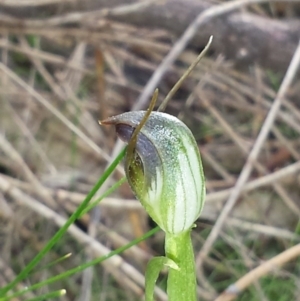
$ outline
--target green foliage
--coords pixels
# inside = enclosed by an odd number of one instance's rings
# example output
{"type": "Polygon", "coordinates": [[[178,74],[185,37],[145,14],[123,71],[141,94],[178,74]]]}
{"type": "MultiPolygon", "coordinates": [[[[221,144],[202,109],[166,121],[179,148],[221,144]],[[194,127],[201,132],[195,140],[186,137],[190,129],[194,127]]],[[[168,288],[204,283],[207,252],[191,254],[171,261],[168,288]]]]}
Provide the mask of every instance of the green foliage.
{"type": "Polygon", "coordinates": [[[272,87],[275,91],[278,91],[279,88],[281,83],[282,78],[282,74],[278,73],[276,73],[273,71],[269,69],[270,70],[266,70],[266,74],[269,81],[272,87]]]}
{"type": "MultiPolygon", "coordinates": [[[[4,287],[0,289],[0,301],[9,300],[14,296],[18,296],[23,294],[30,290],[36,289],[41,287],[46,284],[60,280],[65,277],[66,277],[105,260],[110,257],[123,251],[132,245],[136,244],[141,240],[137,240],[122,248],[117,251],[112,252],[108,255],[97,259],[91,262],[87,263],[83,265],[70,270],[58,276],[47,279],[47,280],[32,286],[16,294],[6,297],[7,292],[14,288],[19,282],[29,277],[30,274],[33,270],[41,261],[50,250],[58,243],[61,238],[66,232],[69,226],[73,224],[82,215],[88,204],[92,198],[113,171],[118,164],[122,159],[124,155],[125,149],[119,155],[104,173],[97,183],[78,208],[71,216],[67,221],[64,226],[59,229],[56,233],[48,242],[45,246],[20,273],[14,280],[4,287]]],[[[153,234],[157,230],[150,232],[153,234]]]]}
{"type": "MultiPolygon", "coordinates": [[[[270,275],[263,278],[259,280],[261,286],[264,294],[267,299],[270,300],[286,301],[295,300],[295,284],[293,280],[289,278],[287,279],[270,275]]],[[[261,297],[257,291],[252,287],[247,290],[240,296],[235,300],[240,301],[254,301],[261,300],[261,297]]]]}
{"type": "MultiPolygon", "coordinates": [[[[210,284],[218,292],[222,292],[238,280],[256,266],[246,266],[244,258],[241,254],[245,251],[248,258],[254,260],[259,264],[261,260],[267,260],[285,250],[285,247],[278,241],[274,239],[266,241],[259,239],[250,238],[243,241],[243,251],[238,248],[233,247],[220,238],[216,242],[212,253],[210,257],[214,262],[214,266],[207,266],[205,272],[210,284]]],[[[257,282],[261,288],[261,292],[253,284],[239,295],[235,300],[240,301],[253,301],[262,300],[261,294],[265,296],[267,300],[279,300],[284,301],[295,300],[295,292],[297,291],[296,282],[297,278],[295,275],[299,275],[300,265],[299,259],[289,265],[283,273],[280,269],[276,269],[271,273],[257,280],[257,282]]],[[[204,231],[201,234],[203,241],[207,237],[204,231]]]]}
{"type": "Polygon", "coordinates": [[[299,133],[293,129],[289,126],[284,123],[280,122],[277,122],[278,126],[278,128],[283,135],[288,139],[295,139],[299,138],[299,133]]]}

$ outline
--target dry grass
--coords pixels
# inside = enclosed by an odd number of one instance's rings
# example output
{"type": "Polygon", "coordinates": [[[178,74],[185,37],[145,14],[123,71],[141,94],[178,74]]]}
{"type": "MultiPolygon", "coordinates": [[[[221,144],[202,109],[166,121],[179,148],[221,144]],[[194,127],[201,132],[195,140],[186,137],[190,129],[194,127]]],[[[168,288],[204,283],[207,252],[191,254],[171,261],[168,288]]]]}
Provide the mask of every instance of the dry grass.
{"type": "MultiPolygon", "coordinates": [[[[126,13],[126,9],[140,9],[141,3],[110,10],[102,10],[98,16],[99,29],[86,36],[83,25],[94,13],[72,13],[66,18],[55,17],[50,25],[40,19],[38,25],[24,27],[21,34],[16,28],[1,30],[0,45],[0,222],[0,287],[12,279],[63,223],[88,192],[111,160],[116,149],[114,132],[99,127],[98,120],[121,112],[144,107],[156,83],[148,80],[154,71],[158,72],[160,99],[165,95],[198,54],[186,48],[187,40],[178,40],[176,45],[181,45],[179,51],[173,49],[173,36],[166,30],[139,28],[107,19],[115,14],[126,13]],[[163,65],[166,56],[172,58],[163,65]]],[[[252,285],[245,300],[270,300],[269,286],[259,279],[267,272],[274,281],[273,290],[283,282],[292,283],[292,294],[297,295],[300,285],[295,276],[300,264],[291,264],[281,270],[276,265],[289,262],[299,256],[299,239],[297,228],[300,211],[299,190],[300,127],[299,80],[295,74],[286,73],[290,80],[283,89],[279,87],[286,70],[277,78],[275,73],[254,65],[245,71],[233,68],[233,63],[220,56],[216,57],[212,55],[204,59],[168,105],[167,112],[180,117],[192,130],[199,144],[207,180],[207,202],[194,236],[198,267],[199,295],[206,300],[232,300],[236,293],[252,285]],[[256,266],[259,273],[252,272],[249,279],[246,274],[256,266]],[[273,265],[265,264],[274,255],[273,265]],[[270,113],[272,117],[269,123],[265,122],[270,113]],[[218,295],[228,286],[226,294],[218,295]]],[[[124,184],[112,197],[103,201],[96,212],[81,219],[78,224],[71,227],[67,237],[45,259],[44,265],[69,252],[73,253],[71,259],[48,269],[37,271],[30,279],[31,284],[86,261],[85,249],[93,250],[89,257],[100,256],[122,245],[149,229],[146,214],[124,184]]],[[[92,279],[92,289],[87,278],[77,275],[49,289],[64,287],[68,292],[63,300],[83,299],[111,300],[140,300],[143,293],[145,264],[151,256],[161,251],[162,240],[158,236],[146,244],[134,247],[121,256],[115,256],[101,267],[95,267],[92,279]]],[[[124,173],[120,166],[108,185],[119,179],[124,173]]],[[[166,300],[164,291],[157,289],[157,300],[166,300]]],[[[251,10],[262,13],[263,7],[256,5],[251,10]]],[[[291,66],[296,68],[299,63],[295,58],[291,66]]],[[[7,15],[7,24],[14,19],[7,15]]],[[[144,5],[151,5],[152,1],[145,1],[144,5]]],[[[32,1],[23,1],[25,6],[32,1]]]]}

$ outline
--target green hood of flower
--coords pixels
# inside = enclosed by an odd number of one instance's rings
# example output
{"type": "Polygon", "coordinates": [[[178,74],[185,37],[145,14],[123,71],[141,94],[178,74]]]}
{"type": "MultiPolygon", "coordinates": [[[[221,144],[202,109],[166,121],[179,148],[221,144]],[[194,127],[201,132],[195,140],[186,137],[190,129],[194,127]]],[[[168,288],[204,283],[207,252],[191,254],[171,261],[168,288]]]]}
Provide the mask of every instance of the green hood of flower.
{"type": "MultiPolygon", "coordinates": [[[[133,157],[126,155],[125,168],[126,174],[129,184],[136,196],[156,223],[166,232],[176,234],[190,229],[195,221],[199,216],[203,207],[205,196],[205,183],[203,169],[197,144],[190,130],[185,124],[175,117],[168,114],[153,111],[138,135],[135,151],[133,157]]],[[[132,133],[141,121],[145,114],[145,111],[136,111],[126,113],[107,119],[104,123],[115,124],[117,133],[120,138],[126,142],[130,141],[132,133]]]]}

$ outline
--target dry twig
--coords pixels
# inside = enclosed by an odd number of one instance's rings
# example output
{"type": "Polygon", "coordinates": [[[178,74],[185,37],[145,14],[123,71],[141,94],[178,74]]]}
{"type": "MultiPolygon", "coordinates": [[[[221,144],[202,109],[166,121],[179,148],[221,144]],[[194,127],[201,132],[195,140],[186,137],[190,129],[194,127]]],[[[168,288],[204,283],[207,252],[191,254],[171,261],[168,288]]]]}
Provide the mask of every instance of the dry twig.
{"type": "Polygon", "coordinates": [[[237,200],[240,194],[243,187],[246,183],[248,179],[253,168],[253,163],[254,163],[265,140],[272,126],[278,112],[283,99],[286,93],[288,88],[293,80],[299,65],[300,59],[300,42],[297,48],[292,59],[289,67],[278,92],[276,99],[275,99],[267,117],[264,123],[255,143],[241,172],[234,189],[232,191],[219,217],[216,222],[214,227],[202,248],[197,257],[197,265],[199,269],[203,261],[204,257],[206,257],[210,250],[213,244],[217,238],[224,223],[227,217],[237,200]]]}
{"type": "MultiPolygon", "coordinates": [[[[11,197],[19,204],[28,208],[54,223],[60,227],[66,223],[66,219],[61,216],[46,206],[34,199],[17,188],[11,186],[11,185],[4,177],[0,176],[0,189],[4,194],[8,194],[11,197]]],[[[126,283],[127,286],[134,290],[136,294],[140,296],[143,295],[143,290],[140,288],[144,286],[144,276],[138,271],[126,262],[119,256],[115,255],[102,263],[107,270],[117,279],[122,283],[126,283]]],[[[72,235],[79,243],[89,245],[92,249],[95,256],[99,257],[108,254],[111,250],[102,245],[101,243],[88,235],[74,225],[71,225],[68,229],[68,233],[72,235]]],[[[166,300],[166,295],[161,289],[156,289],[156,293],[160,300],[166,300]]]]}
{"type": "Polygon", "coordinates": [[[254,282],[269,273],[277,269],[281,266],[290,261],[294,259],[300,255],[300,244],[297,244],[269,260],[263,263],[245,275],[236,282],[228,287],[220,296],[215,299],[215,301],[229,301],[233,300],[242,292],[254,282]]]}

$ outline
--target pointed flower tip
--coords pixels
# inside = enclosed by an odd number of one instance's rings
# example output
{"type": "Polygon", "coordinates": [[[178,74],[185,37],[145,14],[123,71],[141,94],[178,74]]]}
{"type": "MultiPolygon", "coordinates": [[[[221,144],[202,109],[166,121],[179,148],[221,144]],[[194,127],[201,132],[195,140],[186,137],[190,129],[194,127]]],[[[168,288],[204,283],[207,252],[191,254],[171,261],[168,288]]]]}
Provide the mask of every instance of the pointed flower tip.
{"type": "Polygon", "coordinates": [[[98,123],[101,125],[113,125],[117,123],[117,121],[114,115],[113,117],[109,117],[103,120],[99,120],[98,123]]]}

